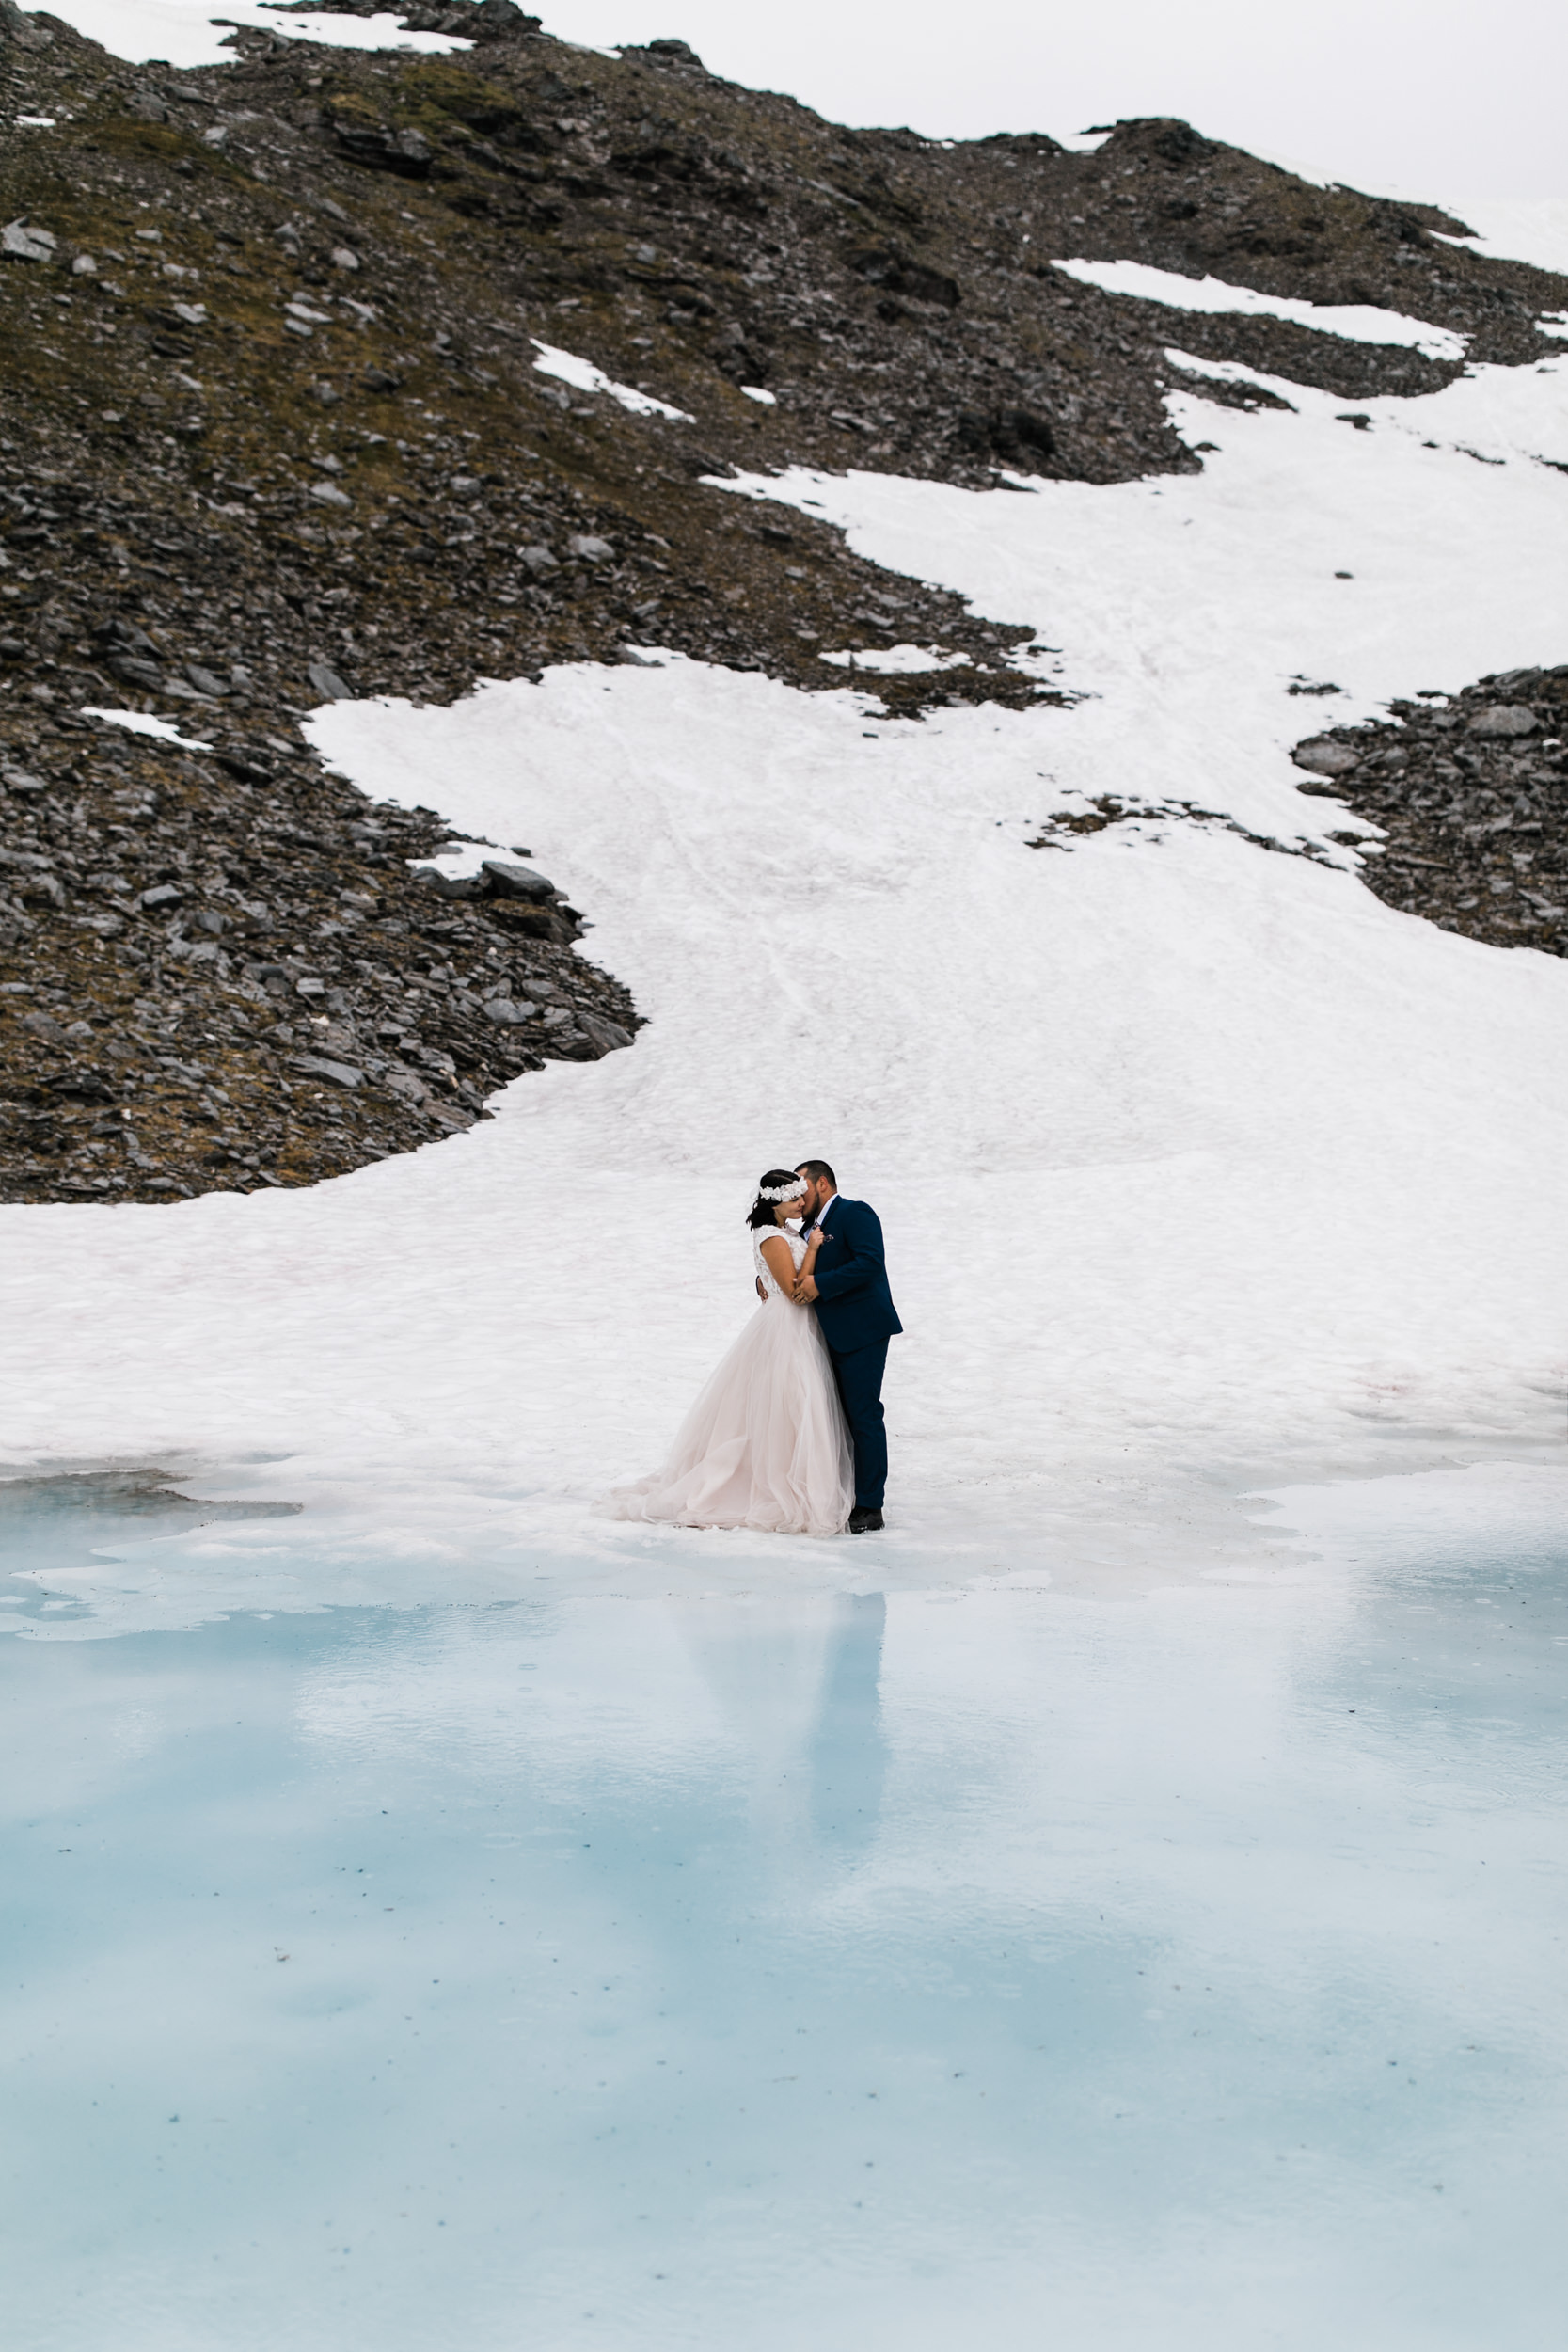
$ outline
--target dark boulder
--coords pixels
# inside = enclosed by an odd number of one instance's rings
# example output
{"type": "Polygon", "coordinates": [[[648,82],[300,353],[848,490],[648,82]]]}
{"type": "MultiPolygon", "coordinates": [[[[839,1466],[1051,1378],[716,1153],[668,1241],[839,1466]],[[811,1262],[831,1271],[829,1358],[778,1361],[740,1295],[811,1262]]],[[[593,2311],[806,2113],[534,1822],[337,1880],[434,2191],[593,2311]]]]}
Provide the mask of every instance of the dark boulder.
{"type": "Polygon", "coordinates": [[[892,246],[876,246],[858,249],[847,257],[848,267],[868,282],[911,300],[956,310],[961,303],[961,291],[954,278],[912,258],[899,248],[892,246]]]}
{"type": "Polygon", "coordinates": [[[960,410],[956,438],[960,449],[1019,468],[1054,455],[1056,443],[1050,422],[1030,410],[1007,406],[987,411],[960,410]]]}
{"type": "Polygon", "coordinates": [[[422,179],[430,177],[432,159],[431,149],[421,134],[410,127],[396,131],[337,119],[332,126],[340,145],[353,160],[371,167],[388,169],[401,176],[422,179]]]}
{"type": "Polygon", "coordinates": [[[557,895],[555,885],[531,866],[503,861],[488,860],[483,862],[483,872],[495,895],[538,904],[546,902],[557,895]]]}
{"type": "Polygon", "coordinates": [[[106,658],[105,667],[123,683],[147,691],[157,691],[162,683],[162,673],[156,664],[117,649],[106,658]]]}

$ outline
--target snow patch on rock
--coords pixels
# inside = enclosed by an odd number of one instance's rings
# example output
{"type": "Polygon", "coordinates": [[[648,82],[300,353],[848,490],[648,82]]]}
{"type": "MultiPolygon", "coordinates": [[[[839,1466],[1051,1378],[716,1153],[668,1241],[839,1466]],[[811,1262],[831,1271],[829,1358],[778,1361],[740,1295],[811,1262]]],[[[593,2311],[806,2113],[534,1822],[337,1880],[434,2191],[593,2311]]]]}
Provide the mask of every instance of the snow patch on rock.
{"type": "Polygon", "coordinates": [[[1132,261],[1057,260],[1052,265],[1080,282],[1095,286],[1105,292],[1205,314],[1229,313],[1277,318],[1354,342],[1413,348],[1434,359],[1456,361],[1464,358],[1467,340],[1457,333],[1370,305],[1316,305],[1298,298],[1268,295],[1209,277],[1198,280],[1132,261]]]}
{"type": "Polygon", "coordinates": [[[937,672],[969,665],[970,657],[963,653],[943,654],[940,650],[905,644],[885,648],[870,647],[826,652],[819,659],[833,666],[885,675],[904,675],[937,672]]]}
{"type": "Polygon", "coordinates": [[[657,414],[676,421],[693,421],[688,412],[612,379],[589,360],[534,340],[539,356],[534,362],[535,370],[584,391],[610,397],[633,414],[657,414]]]}
{"type": "Polygon", "coordinates": [[[83,706],[83,715],[113,724],[132,733],[163,740],[186,750],[209,752],[214,746],[203,740],[184,738],[176,723],[150,714],[114,708],[83,706]]]}

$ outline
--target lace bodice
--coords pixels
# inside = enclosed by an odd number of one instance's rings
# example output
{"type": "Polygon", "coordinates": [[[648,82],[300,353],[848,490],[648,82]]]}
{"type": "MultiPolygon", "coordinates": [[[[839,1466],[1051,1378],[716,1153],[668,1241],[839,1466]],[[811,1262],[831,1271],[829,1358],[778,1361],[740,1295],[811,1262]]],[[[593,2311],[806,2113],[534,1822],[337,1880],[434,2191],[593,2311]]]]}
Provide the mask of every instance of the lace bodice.
{"type": "Polygon", "coordinates": [[[808,1245],[803,1237],[786,1228],[775,1226],[771,1228],[758,1228],[753,1231],[752,1255],[755,1270],[769,1296],[784,1296],[763,1255],[761,1244],[768,1239],[780,1235],[788,1245],[795,1266],[799,1268],[804,1258],[808,1245]]]}

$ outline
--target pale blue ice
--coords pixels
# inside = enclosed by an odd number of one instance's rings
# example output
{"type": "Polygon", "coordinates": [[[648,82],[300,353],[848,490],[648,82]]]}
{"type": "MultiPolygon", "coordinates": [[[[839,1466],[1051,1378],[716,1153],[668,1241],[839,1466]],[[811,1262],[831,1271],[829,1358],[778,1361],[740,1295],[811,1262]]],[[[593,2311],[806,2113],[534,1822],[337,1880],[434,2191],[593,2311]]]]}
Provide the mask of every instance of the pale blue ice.
{"type": "MultiPolygon", "coordinates": [[[[1564,1658],[1568,1554],[1540,1517],[1490,1542],[1435,1511],[1381,1507],[1381,1482],[1337,1512],[1296,1495],[1275,1512],[1316,1532],[1255,1572],[1112,1597],[1017,1589],[882,1592],[868,1543],[863,1592],[791,1597],[779,1576],[748,1597],[583,1597],[546,1562],[504,1602],[235,1615],[188,1630],[106,1634],[87,1605],[19,1578],[4,1677],[5,2337],[20,2352],[1516,2352],[1560,2342],[1564,2307],[1564,1658]]],[[[68,1565],[62,1522],[12,1518],[11,1567],[68,1565]]]]}

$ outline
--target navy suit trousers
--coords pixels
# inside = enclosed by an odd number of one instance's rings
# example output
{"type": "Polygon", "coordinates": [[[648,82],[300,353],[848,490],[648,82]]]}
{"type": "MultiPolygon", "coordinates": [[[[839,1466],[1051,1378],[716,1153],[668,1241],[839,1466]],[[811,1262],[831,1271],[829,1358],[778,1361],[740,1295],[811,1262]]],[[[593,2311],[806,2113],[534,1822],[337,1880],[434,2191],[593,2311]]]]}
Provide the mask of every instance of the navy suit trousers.
{"type": "Polygon", "coordinates": [[[830,1350],[834,1375],[851,1436],[854,1457],[856,1507],[880,1510],[884,1503],[888,1461],[883,1408],[880,1394],[889,1343],[886,1339],[843,1354],[830,1350]]]}

